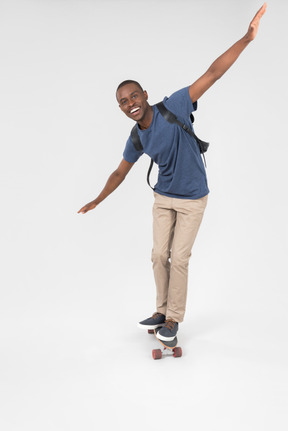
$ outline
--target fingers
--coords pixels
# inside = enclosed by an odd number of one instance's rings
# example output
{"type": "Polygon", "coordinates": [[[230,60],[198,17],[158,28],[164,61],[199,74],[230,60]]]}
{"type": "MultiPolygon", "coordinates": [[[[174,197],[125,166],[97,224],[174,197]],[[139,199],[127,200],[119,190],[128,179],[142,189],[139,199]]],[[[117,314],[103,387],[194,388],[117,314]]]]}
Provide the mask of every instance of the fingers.
{"type": "Polygon", "coordinates": [[[81,208],[78,212],[78,215],[80,213],[84,214],[89,210],[89,206],[87,205],[85,205],[85,206],[81,208]]]}
{"type": "Polygon", "coordinates": [[[267,6],[266,1],[261,8],[258,11],[251,22],[248,29],[248,37],[249,41],[251,41],[255,38],[259,28],[260,20],[264,14],[266,10],[267,6]]]}
{"type": "Polygon", "coordinates": [[[262,7],[258,10],[253,19],[252,22],[257,19],[259,19],[260,20],[266,11],[267,5],[267,3],[265,2],[262,7]]]}
{"type": "Polygon", "coordinates": [[[80,213],[84,214],[88,211],[83,208],[81,209],[76,213],[80,214],[80,213]]]}
{"type": "Polygon", "coordinates": [[[80,213],[84,214],[90,210],[94,209],[97,206],[93,203],[88,203],[90,204],[87,204],[78,211],[78,215],[80,213]]]}

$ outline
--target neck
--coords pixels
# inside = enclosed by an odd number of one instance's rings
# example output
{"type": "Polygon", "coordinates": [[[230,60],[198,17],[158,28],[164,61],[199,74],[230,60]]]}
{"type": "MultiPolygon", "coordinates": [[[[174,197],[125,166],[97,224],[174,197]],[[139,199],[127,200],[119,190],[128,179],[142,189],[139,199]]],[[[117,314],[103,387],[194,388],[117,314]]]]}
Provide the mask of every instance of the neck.
{"type": "Polygon", "coordinates": [[[138,123],[139,127],[143,130],[149,128],[150,124],[151,124],[153,117],[153,110],[152,106],[149,105],[148,108],[143,117],[138,123]]]}

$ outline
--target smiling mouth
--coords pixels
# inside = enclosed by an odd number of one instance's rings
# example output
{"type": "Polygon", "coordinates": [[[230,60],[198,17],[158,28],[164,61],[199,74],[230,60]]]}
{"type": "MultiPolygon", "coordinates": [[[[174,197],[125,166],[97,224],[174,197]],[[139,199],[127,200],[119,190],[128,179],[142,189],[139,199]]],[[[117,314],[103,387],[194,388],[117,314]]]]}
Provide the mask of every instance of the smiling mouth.
{"type": "Polygon", "coordinates": [[[135,115],[137,115],[138,111],[139,113],[140,107],[135,107],[137,108],[133,108],[130,112],[130,114],[135,115]]]}

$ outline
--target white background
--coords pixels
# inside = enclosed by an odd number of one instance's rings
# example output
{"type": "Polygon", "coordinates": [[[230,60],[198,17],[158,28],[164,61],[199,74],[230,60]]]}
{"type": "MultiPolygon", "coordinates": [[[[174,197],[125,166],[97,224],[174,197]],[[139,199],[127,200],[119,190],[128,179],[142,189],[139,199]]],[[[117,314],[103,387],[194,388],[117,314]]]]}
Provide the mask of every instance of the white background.
{"type": "Polygon", "coordinates": [[[158,347],[156,340],[138,329],[135,324],[155,311],[155,290],[150,259],[152,240],[152,193],[144,181],[149,160],[145,155],[139,160],[118,190],[96,209],[85,215],[76,214],[79,209],[98,195],[110,174],[120,163],[125,143],[133,125],[118,108],[115,98],[115,88],[124,79],[137,79],[148,92],[151,105],[196,80],[216,58],[244,34],[261,3],[255,0],[126,1],[0,0],[0,10],[1,232],[0,376],[1,415],[0,424],[2,431],[156,430],[160,427],[214,431],[287,430],[287,364],[288,360],[287,337],[287,137],[287,1],[270,0],[256,39],[242,54],[231,70],[202,97],[196,114],[195,131],[203,139],[211,142],[207,157],[210,193],[208,207],[194,249],[189,271],[190,281],[186,318],[179,331],[179,341],[184,353],[182,359],[165,358],[161,361],[152,361],[151,350],[158,347]]]}

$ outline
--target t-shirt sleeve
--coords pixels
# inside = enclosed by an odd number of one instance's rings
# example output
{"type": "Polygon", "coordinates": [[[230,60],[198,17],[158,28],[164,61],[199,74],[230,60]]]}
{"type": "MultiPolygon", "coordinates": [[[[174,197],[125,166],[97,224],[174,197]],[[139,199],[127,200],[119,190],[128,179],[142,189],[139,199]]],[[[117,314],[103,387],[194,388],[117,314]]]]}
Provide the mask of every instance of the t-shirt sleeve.
{"type": "Polygon", "coordinates": [[[132,140],[130,135],[127,141],[123,154],[123,158],[128,162],[131,163],[135,163],[143,153],[143,151],[140,151],[136,150],[134,146],[132,140]]]}
{"type": "Polygon", "coordinates": [[[186,87],[180,90],[179,90],[172,94],[169,98],[165,97],[163,101],[167,108],[172,111],[175,115],[180,116],[184,118],[189,118],[190,114],[195,111],[197,110],[197,101],[193,103],[190,97],[189,92],[189,87],[186,87]]]}

